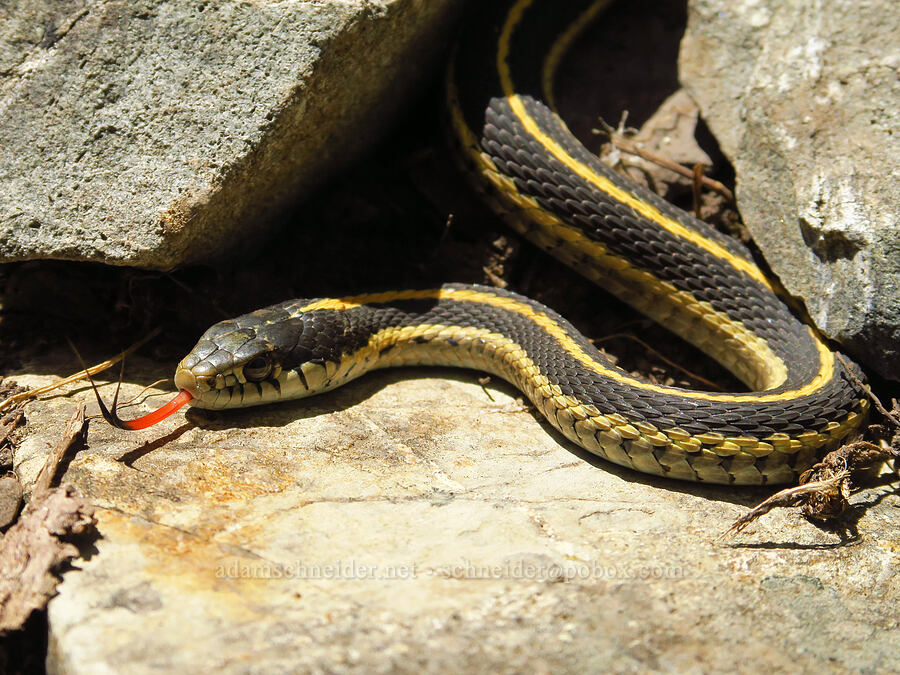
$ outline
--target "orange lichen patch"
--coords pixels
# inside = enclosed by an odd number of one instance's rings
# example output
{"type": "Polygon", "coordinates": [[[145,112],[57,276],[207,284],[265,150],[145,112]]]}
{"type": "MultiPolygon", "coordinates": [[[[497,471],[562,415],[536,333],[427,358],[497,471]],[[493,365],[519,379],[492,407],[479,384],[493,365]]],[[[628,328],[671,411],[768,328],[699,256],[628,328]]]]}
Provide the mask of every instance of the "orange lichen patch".
{"type": "Polygon", "coordinates": [[[238,562],[245,564],[259,563],[260,559],[249,553],[245,555],[236,554],[233,548],[207,537],[209,532],[195,532],[112,510],[100,509],[98,513],[98,528],[107,542],[101,546],[101,557],[106,547],[112,548],[115,556],[126,558],[133,554],[138,557],[138,567],[133,572],[152,585],[165,604],[171,607],[188,604],[201,607],[208,606],[220,616],[226,611],[235,620],[246,621],[262,619],[262,615],[257,608],[264,605],[269,592],[275,598],[283,592],[282,588],[230,573],[238,562]]]}
{"type": "Polygon", "coordinates": [[[238,465],[221,456],[211,456],[186,464],[181,471],[181,476],[178,482],[180,488],[214,504],[223,504],[231,502],[245,502],[256,497],[281,491],[292,482],[292,477],[280,469],[262,464],[249,468],[243,465],[238,465]]]}

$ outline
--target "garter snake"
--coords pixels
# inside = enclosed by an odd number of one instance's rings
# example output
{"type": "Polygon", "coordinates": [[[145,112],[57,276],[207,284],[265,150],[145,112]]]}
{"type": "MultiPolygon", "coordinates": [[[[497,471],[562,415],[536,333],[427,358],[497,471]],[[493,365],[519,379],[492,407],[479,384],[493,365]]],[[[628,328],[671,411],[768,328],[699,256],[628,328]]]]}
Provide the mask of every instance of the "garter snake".
{"type": "Polygon", "coordinates": [[[303,397],[332,389],[377,367],[424,364],[473,368],[492,373],[518,386],[558,431],[585,449],[618,464],[651,474],[716,483],[762,484],[793,481],[823,451],[833,448],[864,422],[867,406],[848,380],[846,368],[813,329],[798,320],[779,299],[775,288],[741,245],[605,166],[576,140],[551,107],[553,74],[564,52],[605,3],[517,0],[509,5],[487,2],[486,17],[468,26],[450,69],[447,87],[448,123],[462,162],[476,186],[516,231],[715,358],[751,388],[752,392],[709,393],[653,384],[617,368],[566,320],[540,303],[508,291],[473,285],[448,284],[435,288],[289,301],[213,325],[178,366],[174,382],[197,407],[217,409],[241,407],[303,397]]]}

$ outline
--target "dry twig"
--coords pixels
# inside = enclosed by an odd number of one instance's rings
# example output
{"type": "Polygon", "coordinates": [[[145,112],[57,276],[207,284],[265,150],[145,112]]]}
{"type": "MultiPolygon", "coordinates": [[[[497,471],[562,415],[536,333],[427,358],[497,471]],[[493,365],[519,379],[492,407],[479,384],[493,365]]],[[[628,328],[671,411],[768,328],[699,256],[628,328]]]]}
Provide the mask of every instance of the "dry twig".
{"type": "Polygon", "coordinates": [[[599,132],[605,133],[614,147],[624,152],[635,155],[669,170],[693,181],[699,181],[704,186],[724,196],[729,202],[734,203],[734,195],[730,189],[720,182],[705,176],[697,176],[695,168],[687,168],[662,156],[641,147],[632,141],[627,139],[621,131],[611,126],[602,119],[598,121],[602,128],[599,132]]]}
{"type": "MultiPolygon", "coordinates": [[[[720,538],[739,532],[752,522],[775,508],[802,505],[802,513],[809,518],[825,521],[836,518],[848,509],[853,473],[881,464],[887,461],[900,459],[900,402],[893,400],[893,411],[888,411],[867,385],[854,375],[851,368],[847,367],[847,373],[858,389],[868,397],[885,418],[886,425],[869,425],[868,432],[877,442],[860,441],[849,443],[826,455],[823,459],[801,475],[799,479],[800,485],[780,491],[756,506],[735,522],[720,538]]],[[[846,365],[846,361],[838,354],[838,358],[846,365]]]]}
{"type": "Polygon", "coordinates": [[[43,394],[48,393],[67,384],[85,379],[102,371],[121,361],[124,357],[132,353],[162,332],[162,327],[157,327],[137,342],[122,352],[118,356],[81,371],[50,385],[13,395],[0,402],[0,411],[22,401],[29,400],[43,394]]]}
{"type": "Polygon", "coordinates": [[[671,367],[675,368],[683,373],[689,378],[706,386],[712,390],[721,391],[722,389],[719,385],[695,373],[675,362],[669,359],[660,352],[636,336],[630,333],[615,333],[598,338],[592,339],[589,341],[595,345],[599,344],[605,341],[615,339],[627,339],[633,341],[671,367]]]}

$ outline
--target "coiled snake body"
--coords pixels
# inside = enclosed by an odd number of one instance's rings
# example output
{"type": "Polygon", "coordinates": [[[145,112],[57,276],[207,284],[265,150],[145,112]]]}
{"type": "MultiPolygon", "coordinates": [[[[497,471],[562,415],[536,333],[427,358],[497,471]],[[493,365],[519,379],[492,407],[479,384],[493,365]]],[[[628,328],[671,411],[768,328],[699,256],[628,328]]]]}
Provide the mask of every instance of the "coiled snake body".
{"type": "Polygon", "coordinates": [[[848,380],[844,366],[813,330],[792,315],[744,247],[606,167],[574,138],[550,107],[552,76],[563,52],[604,3],[517,0],[510,6],[491,5],[489,19],[474,25],[462,41],[448,81],[449,122],[465,166],[500,213],[521,234],[711,355],[752,388],[752,392],[712,393],[651,384],[616,367],[560,315],[528,298],[494,288],[454,284],[428,289],[394,291],[343,298],[292,300],[212,326],[176,370],[175,385],[191,394],[193,406],[218,409],[248,406],[307,396],[332,389],[376,368],[419,363],[474,368],[498,375],[521,389],[554,427],[583,448],[616,463],[648,473],[716,483],[775,483],[792,481],[823,451],[833,448],[862,423],[867,408],[848,380]]]}

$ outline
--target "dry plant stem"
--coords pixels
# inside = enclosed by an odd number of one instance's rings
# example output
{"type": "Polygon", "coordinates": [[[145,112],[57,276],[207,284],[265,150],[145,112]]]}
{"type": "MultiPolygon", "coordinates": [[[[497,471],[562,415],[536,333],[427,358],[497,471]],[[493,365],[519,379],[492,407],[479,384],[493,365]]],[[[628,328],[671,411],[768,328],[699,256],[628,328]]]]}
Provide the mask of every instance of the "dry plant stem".
{"type": "MultiPolygon", "coordinates": [[[[611,141],[614,146],[624,152],[638,156],[648,161],[663,167],[689,179],[694,180],[694,171],[645,149],[630,141],[617,137],[611,137],[611,141]]],[[[733,193],[724,184],[703,175],[700,180],[702,185],[720,194],[733,203],[734,199],[733,193]]]]}
{"type": "Polygon", "coordinates": [[[719,538],[739,532],[752,522],[775,508],[802,505],[804,515],[821,520],[833,519],[845,511],[849,503],[852,472],[900,456],[896,449],[885,448],[866,442],[855,442],[847,445],[829,454],[800,477],[801,484],[778,492],[755,507],[732,524],[719,538]]]}
{"type": "Polygon", "coordinates": [[[657,350],[635,336],[629,333],[617,333],[590,340],[592,344],[598,344],[608,340],[619,338],[632,340],[640,345],[649,352],[653,354],[668,365],[680,371],[690,378],[703,384],[713,390],[718,391],[722,391],[721,387],[710,381],[692,372],[686,368],[667,358],[657,350]]]}
{"type": "MultiPolygon", "coordinates": [[[[149,390],[163,384],[170,382],[172,378],[162,378],[146,386],[137,394],[130,399],[123,401],[119,408],[127,407],[133,404],[149,390]]],[[[161,394],[153,394],[157,396],[161,394]]]]}
{"type": "MultiPolygon", "coordinates": [[[[601,119],[602,132],[608,135],[611,143],[618,149],[624,152],[638,156],[648,161],[663,167],[691,180],[695,180],[695,169],[689,169],[664,157],[640,147],[635,143],[623,137],[622,133],[601,119]]],[[[699,180],[706,187],[724,196],[729,202],[734,203],[734,194],[724,184],[702,175],[699,180]]]]}
{"type": "Polygon", "coordinates": [[[802,511],[804,515],[820,520],[828,520],[840,516],[849,506],[852,472],[875,466],[891,459],[896,459],[900,454],[896,448],[884,447],[863,441],[858,441],[841,447],[825,456],[822,461],[800,476],[800,483],[806,485],[812,483],[832,480],[836,477],[843,476],[838,482],[838,490],[824,490],[811,493],[803,505],[802,511]]]}
{"type": "MultiPolygon", "coordinates": [[[[869,431],[879,437],[891,435],[890,443],[884,438],[884,446],[864,441],[849,443],[828,454],[818,463],[802,474],[799,479],[800,485],[779,492],[755,507],[735,522],[721,537],[739,532],[756,519],[775,508],[802,504],[802,514],[814,519],[827,520],[840,516],[848,507],[853,472],[874,466],[887,461],[900,459],[900,421],[898,417],[898,402],[894,400],[894,411],[888,411],[867,385],[856,377],[848,366],[847,373],[859,390],[867,396],[884,416],[892,430],[889,434],[885,428],[878,425],[870,426],[869,431]]],[[[837,358],[846,365],[846,361],[837,353],[837,358]]]]}
{"type": "Polygon", "coordinates": [[[116,364],[126,356],[132,353],[162,332],[162,327],[157,327],[140,340],[113,358],[81,371],[50,385],[11,396],[0,403],[0,411],[21,401],[29,400],[43,394],[50,392],[67,384],[79,381],[98,373],[116,364]]]}
{"type": "Polygon", "coordinates": [[[805,500],[808,495],[818,492],[832,492],[840,489],[842,482],[851,475],[846,470],[827,480],[812,482],[782,490],[759,504],[732,524],[718,539],[722,539],[727,536],[741,531],[752,522],[775,508],[793,506],[805,500]]]}
{"type": "Polygon", "coordinates": [[[862,392],[866,394],[878,411],[900,432],[900,419],[896,415],[896,411],[888,411],[874,394],[869,386],[863,382],[856,376],[846,360],[841,354],[836,352],[835,355],[844,367],[847,375],[851,380],[862,392]]]}
{"type": "Polygon", "coordinates": [[[701,206],[702,188],[704,175],[705,165],[701,163],[694,164],[692,172],[692,191],[694,214],[697,219],[701,221],[701,206]]]}

